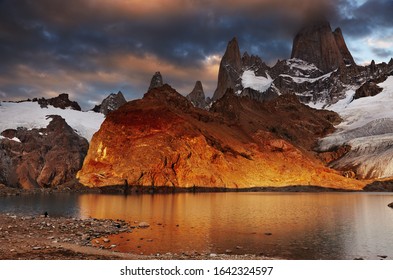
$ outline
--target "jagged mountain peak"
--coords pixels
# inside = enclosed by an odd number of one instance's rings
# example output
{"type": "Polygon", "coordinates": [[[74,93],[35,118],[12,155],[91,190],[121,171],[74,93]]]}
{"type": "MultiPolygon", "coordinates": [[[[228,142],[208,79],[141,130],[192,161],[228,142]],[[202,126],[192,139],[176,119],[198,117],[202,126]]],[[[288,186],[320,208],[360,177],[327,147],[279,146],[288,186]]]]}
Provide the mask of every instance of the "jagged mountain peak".
{"type": "Polygon", "coordinates": [[[106,115],[111,112],[118,109],[121,106],[127,102],[123,95],[121,91],[120,90],[117,94],[113,93],[112,93],[105,98],[100,105],[96,105],[93,109],[94,112],[99,112],[105,115],[106,115]]]}
{"type": "Polygon", "coordinates": [[[148,90],[152,90],[151,89],[163,86],[163,79],[161,74],[158,70],[153,76],[151,80],[150,85],[148,89],[148,90]]]}
{"type": "Polygon", "coordinates": [[[186,97],[194,106],[200,108],[205,109],[207,105],[206,99],[201,81],[197,81],[193,89],[186,97]]]}
{"type": "Polygon", "coordinates": [[[236,37],[235,37],[228,43],[226,51],[223,57],[223,59],[226,63],[230,64],[236,68],[236,69],[240,69],[241,67],[241,56],[238,41],[236,37]]]}
{"type": "Polygon", "coordinates": [[[234,37],[228,44],[225,52],[220,64],[219,72],[218,77],[218,84],[213,96],[213,100],[217,100],[223,96],[227,88],[232,88],[236,90],[240,88],[239,81],[239,75],[241,74],[242,66],[242,62],[241,55],[237,39],[234,37]]]}
{"type": "Polygon", "coordinates": [[[355,64],[353,59],[347,47],[341,31],[338,27],[333,33],[330,24],[327,20],[323,19],[309,23],[300,30],[294,38],[291,58],[298,58],[314,64],[325,73],[330,72],[346,64],[355,64]]]}
{"type": "Polygon", "coordinates": [[[176,108],[181,110],[186,111],[193,107],[192,103],[184,96],[179,93],[168,84],[164,84],[163,86],[151,89],[143,96],[143,100],[151,102],[152,101],[157,102],[161,104],[165,104],[172,108],[176,108]]]}
{"type": "Polygon", "coordinates": [[[345,65],[356,65],[356,64],[345,42],[344,37],[342,33],[341,28],[337,27],[333,33],[336,41],[337,46],[341,54],[345,65]]]}

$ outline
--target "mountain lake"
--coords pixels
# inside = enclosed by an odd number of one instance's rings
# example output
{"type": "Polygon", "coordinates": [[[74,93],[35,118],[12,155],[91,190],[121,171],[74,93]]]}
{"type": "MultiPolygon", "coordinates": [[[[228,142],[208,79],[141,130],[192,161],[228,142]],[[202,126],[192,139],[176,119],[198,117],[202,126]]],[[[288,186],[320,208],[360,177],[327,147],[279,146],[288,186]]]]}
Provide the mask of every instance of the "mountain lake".
{"type": "Polygon", "coordinates": [[[65,194],[51,194],[25,195],[0,198],[0,212],[24,215],[39,215],[47,211],[51,217],[60,216],[86,218],[123,219],[132,224],[147,222],[151,227],[134,229],[132,233],[125,233],[115,236],[111,236],[111,240],[119,251],[141,254],[163,254],[167,253],[186,254],[191,252],[224,254],[249,254],[262,255],[274,258],[295,259],[336,259],[340,260],[361,258],[366,259],[393,259],[393,210],[387,206],[393,199],[392,193],[259,193],[191,193],[143,195],[65,194]]]}

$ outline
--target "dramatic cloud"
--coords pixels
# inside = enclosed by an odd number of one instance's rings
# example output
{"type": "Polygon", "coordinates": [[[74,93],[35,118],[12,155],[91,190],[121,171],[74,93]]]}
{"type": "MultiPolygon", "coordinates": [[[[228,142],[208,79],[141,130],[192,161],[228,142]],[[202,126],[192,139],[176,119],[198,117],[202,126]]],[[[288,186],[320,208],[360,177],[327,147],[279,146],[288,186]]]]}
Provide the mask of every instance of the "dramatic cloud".
{"type": "Polygon", "coordinates": [[[331,21],[333,27],[341,26],[350,48],[359,63],[365,61],[388,61],[392,53],[391,46],[381,46],[381,42],[391,42],[393,21],[390,13],[393,9],[392,1],[375,0],[371,1],[357,0],[230,0],[226,1],[190,0],[151,0],[147,1],[131,0],[72,0],[68,1],[52,0],[0,0],[0,99],[17,99],[56,95],[61,92],[67,92],[86,109],[93,103],[98,102],[108,94],[120,90],[130,99],[142,97],[155,71],[161,71],[165,80],[183,94],[189,93],[197,80],[201,80],[208,95],[212,94],[215,88],[219,62],[227,43],[232,37],[237,36],[241,50],[258,55],[269,64],[274,64],[276,60],[290,57],[293,35],[310,18],[324,16],[331,21]],[[360,49],[359,42],[363,43],[360,49]]]}

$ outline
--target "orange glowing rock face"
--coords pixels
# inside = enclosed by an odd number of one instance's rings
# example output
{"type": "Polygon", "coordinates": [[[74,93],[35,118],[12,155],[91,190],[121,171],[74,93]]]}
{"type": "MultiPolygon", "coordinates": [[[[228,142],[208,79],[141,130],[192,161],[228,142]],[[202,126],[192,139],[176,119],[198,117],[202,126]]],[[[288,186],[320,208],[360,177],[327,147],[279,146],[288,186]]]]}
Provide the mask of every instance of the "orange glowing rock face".
{"type": "Polygon", "coordinates": [[[272,101],[260,103],[236,96],[229,92],[214,104],[210,112],[193,107],[191,103],[168,85],[147,92],[143,99],[129,102],[116,111],[109,114],[98,132],[94,135],[82,168],[77,176],[82,184],[92,187],[119,185],[191,187],[195,186],[210,187],[245,188],[262,186],[315,185],[337,188],[359,189],[364,185],[360,182],[345,178],[335,171],[324,166],[311,150],[318,137],[334,130],[330,121],[336,118],[334,113],[324,111],[318,112],[299,103],[294,97],[284,96],[272,101]]]}

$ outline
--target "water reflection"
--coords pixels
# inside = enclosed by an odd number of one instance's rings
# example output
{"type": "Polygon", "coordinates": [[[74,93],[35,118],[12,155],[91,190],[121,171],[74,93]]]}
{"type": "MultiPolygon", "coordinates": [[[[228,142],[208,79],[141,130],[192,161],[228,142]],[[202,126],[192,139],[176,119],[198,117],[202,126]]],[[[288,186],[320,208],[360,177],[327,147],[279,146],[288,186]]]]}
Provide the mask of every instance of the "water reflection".
{"type": "Polygon", "coordinates": [[[149,253],[186,252],[194,251],[223,253],[229,250],[235,253],[250,253],[298,259],[352,259],[358,257],[377,259],[377,255],[386,255],[393,254],[393,242],[391,236],[393,228],[393,211],[386,206],[392,199],[390,195],[372,194],[337,194],[327,193],[323,194],[245,193],[148,195],[134,196],[114,196],[84,195],[79,197],[79,206],[84,217],[91,216],[101,218],[117,218],[132,221],[145,221],[153,225],[148,229],[138,230],[117,240],[120,249],[124,251],[149,253]]]}
{"type": "Polygon", "coordinates": [[[48,212],[50,216],[55,217],[61,216],[70,217],[79,217],[80,212],[78,200],[78,195],[76,194],[62,193],[64,194],[41,194],[27,195],[4,197],[0,197],[0,213],[15,213],[27,215],[41,215],[45,213],[43,212],[48,212]]]}
{"type": "Polygon", "coordinates": [[[0,198],[0,212],[6,212],[32,215],[41,214],[48,211],[51,216],[70,216],[82,218],[92,217],[99,218],[124,219],[132,223],[144,221],[152,225],[146,229],[136,229],[133,233],[120,235],[115,241],[121,251],[150,254],[171,252],[176,253],[188,252],[211,253],[248,253],[295,259],[352,259],[356,258],[379,259],[377,255],[387,255],[389,259],[393,259],[393,210],[386,206],[393,200],[392,194],[364,193],[203,193],[199,194],[141,195],[123,196],[119,195],[75,194],[60,194],[25,196],[0,198]]]}

